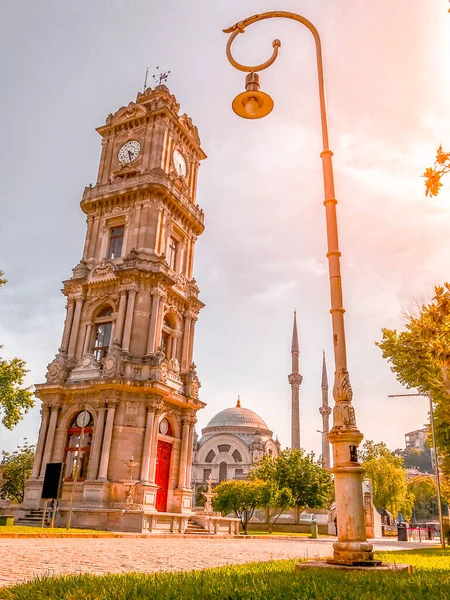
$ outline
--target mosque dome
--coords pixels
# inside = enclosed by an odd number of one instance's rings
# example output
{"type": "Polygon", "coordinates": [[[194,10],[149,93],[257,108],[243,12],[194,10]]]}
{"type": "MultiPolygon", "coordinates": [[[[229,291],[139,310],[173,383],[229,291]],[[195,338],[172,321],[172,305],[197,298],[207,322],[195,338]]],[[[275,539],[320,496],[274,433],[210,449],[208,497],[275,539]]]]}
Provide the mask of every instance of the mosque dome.
{"type": "Polygon", "coordinates": [[[265,432],[270,431],[262,418],[252,410],[241,407],[239,399],[235,407],[234,407],[223,410],[216,414],[209,422],[205,429],[201,430],[204,435],[215,431],[227,429],[244,428],[247,430],[261,430],[265,432]]]}

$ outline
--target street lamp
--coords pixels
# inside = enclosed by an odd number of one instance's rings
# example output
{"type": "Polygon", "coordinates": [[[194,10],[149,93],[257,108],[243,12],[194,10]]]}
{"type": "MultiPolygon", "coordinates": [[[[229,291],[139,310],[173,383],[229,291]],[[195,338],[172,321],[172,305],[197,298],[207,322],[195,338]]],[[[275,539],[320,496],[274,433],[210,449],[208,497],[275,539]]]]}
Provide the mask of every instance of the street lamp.
{"type": "Polygon", "coordinates": [[[440,525],[440,539],[442,548],[445,549],[445,538],[443,524],[443,518],[441,498],[440,479],[438,460],[438,455],[435,436],[434,411],[433,402],[431,394],[414,393],[416,394],[396,394],[388,395],[389,398],[404,397],[409,397],[420,396],[429,398],[430,417],[432,436],[432,440],[435,458],[435,473],[437,494],[439,519],[440,525]]]}
{"type": "Polygon", "coordinates": [[[260,91],[258,72],[268,68],[277,58],[281,42],[274,39],[272,55],[266,62],[255,66],[242,65],[235,60],[231,51],[232,43],[239,34],[244,33],[246,27],[258,21],[273,18],[287,18],[298,22],[307,27],[312,34],[315,42],[318,74],[320,109],[323,149],[320,155],[322,159],[327,233],[327,255],[329,267],[333,340],[335,365],[333,427],[328,437],[333,446],[334,473],[338,530],[338,540],[334,545],[334,555],[330,562],[349,565],[375,565],[381,562],[373,560],[373,545],[367,542],[361,477],[363,470],[357,459],[357,449],[364,436],[356,427],[355,412],[351,403],[353,395],[348,372],[347,365],[342,292],[336,211],[336,203],[332,162],[333,154],[329,146],[322,53],[319,33],[312,23],[298,14],[280,11],[271,11],[250,17],[224,30],[225,34],[230,33],[226,49],[228,61],[238,70],[249,73],[246,78],[246,91],[238,95],[232,105],[234,112],[244,118],[256,119],[268,115],[273,107],[273,101],[268,95],[260,91]]]}

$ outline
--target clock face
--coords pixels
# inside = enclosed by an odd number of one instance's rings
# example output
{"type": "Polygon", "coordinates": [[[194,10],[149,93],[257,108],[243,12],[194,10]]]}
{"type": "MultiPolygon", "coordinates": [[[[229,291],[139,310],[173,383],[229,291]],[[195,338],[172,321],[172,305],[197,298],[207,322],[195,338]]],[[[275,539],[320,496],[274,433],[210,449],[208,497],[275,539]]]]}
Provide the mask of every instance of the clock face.
{"type": "Polygon", "coordinates": [[[78,414],[76,422],[79,427],[86,427],[90,421],[91,417],[90,413],[87,411],[82,411],[82,412],[78,414]]]}
{"type": "Polygon", "coordinates": [[[167,434],[167,433],[169,429],[169,425],[168,420],[164,418],[164,419],[161,420],[159,427],[159,432],[163,435],[167,434]]]}
{"type": "Polygon", "coordinates": [[[183,155],[180,151],[176,149],[173,153],[173,160],[174,166],[176,171],[179,176],[185,177],[187,173],[187,168],[185,159],[183,155]]]}
{"type": "Polygon", "coordinates": [[[121,164],[128,164],[132,162],[139,156],[141,148],[140,142],[136,140],[130,140],[123,145],[120,149],[118,153],[118,159],[121,164]]]}

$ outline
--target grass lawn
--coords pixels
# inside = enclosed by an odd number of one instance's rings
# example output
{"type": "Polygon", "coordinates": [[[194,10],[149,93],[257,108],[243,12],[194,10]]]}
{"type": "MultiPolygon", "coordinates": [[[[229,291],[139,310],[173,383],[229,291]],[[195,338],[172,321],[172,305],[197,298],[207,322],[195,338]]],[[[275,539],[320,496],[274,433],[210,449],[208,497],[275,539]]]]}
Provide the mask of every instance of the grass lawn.
{"type": "Polygon", "coordinates": [[[71,576],[56,578],[44,578],[27,584],[0,589],[0,600],[11,600],[141,600],[145,599],[166,600],[325,600],[448,600],[450,596],[450,552],[439,549],[428,549],[403,552],[377,553],[378,557],[387,562],[408,563],[414,565],[414,574],[398,573],[351,573],[314,570],[295,570],[296,560],[275,561],[180,573],[161,573],[152,575],[134,574],[100,576],[71,576]]]}
{"type": "Polygon", "coordinates": [[[68,530],[65,528],[59,528],[24,526],[15,525],[11,526],[0,526],[0,534],[15,534],[19,535],[40,534],[50,535],[63,534],[78,534],[111,535],[111,532],[103,531],[98,531],[90,529],[80,529],[72,528],[68,530]]]}

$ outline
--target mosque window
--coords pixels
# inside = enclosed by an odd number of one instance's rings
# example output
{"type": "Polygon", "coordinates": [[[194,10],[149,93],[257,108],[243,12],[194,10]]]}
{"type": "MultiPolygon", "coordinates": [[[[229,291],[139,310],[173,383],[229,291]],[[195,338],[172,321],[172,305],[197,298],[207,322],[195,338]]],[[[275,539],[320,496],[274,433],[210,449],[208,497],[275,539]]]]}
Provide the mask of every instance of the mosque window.
{"type": "Polygon", "coordinates": [[[208,481],[208,480],[211,475],[211,469],[204,469],[203,474],[203,481],[208,481]]]}
{"type": "Polygon", "coordinates": [[[95,336],[93,352],[95,360],[99,363],[105,357],[108,351],[111,339],[112,327],[112,308],[108,305],[99,312],[95,320],[95,336]]]}
{"type": "Polygon", "coordinates": [[[93,430],[93,418],[90,412],[86,411],[82,411],[73,418],[67,432],[67,441],[65,449],[65,479],[71,481],[75,478],[76,471],[78,480],[84,480],[87,475],[89,456],[93,430]]]}
{"type": "Polygon", "coordinates": [[[219,482],[228,480],[227,479],[227,464],[226,462],[222,462],[219,466],[219,482]]]}
{"type": "Polygon", "coordinates": [[[124,236],[124,226],[118,226],[120,227],[115,227],[110,230],[110,239],[108,255],[108,259],[113,259],[117,258],[121,256],[124,236]]]}
{"type": "Polygon", "coordinates": [[[218,448],[219,452],[223,452],[228,453],[230,450],[231,446],[226,444],[220,444],[222,445],[218,445],[218,448]]]}
{"type": "Polygon", "coordinates": [[[232,455],[236,463],[237,462],[242,462],[242,457],[239,451],[236,448],[233,453],[232,455]]]}
{"type": "Polygon", "coordinates": [[[269,448],[268,451],[268,455],[271,456],[272,456],[273,452],[271,448],[269,448]]]}
{"type": "Polygon", "coordinates": [[[237,478],[238,479],[243,477],[243,469],[239,468],[240,469],[235,469],[235,478],[237,478]]]}
{"type": "Polygon", "coordinates": [[[206,464],[207,463],[211,463],[213,460],[215,456],[215,454],[214,450],[211,449],[208,453],[205,459],[206,464]]]}

